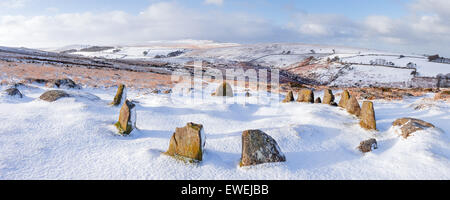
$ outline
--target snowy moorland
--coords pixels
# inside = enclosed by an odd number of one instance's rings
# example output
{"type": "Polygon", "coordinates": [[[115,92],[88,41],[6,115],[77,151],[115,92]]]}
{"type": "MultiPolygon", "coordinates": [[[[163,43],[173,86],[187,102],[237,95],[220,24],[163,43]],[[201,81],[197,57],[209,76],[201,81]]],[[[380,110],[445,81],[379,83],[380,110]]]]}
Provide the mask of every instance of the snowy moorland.
{"type": "MultiPolygon", "coordinates": [[[[144,45],[115,46],[105,50],[86,52],[78,50],[70,54],[75,55],[96,58],[135,60],[158,62],[164,62],[171,66],[179,66],[192,61],[207,61],[215,65],[224,65],[230,68],[240,67],[238,63],[246,63],[247,65],[284,70],[298,81],[307,83],[341,87],[370,87],[374,86],[383,87],[435,87],[439,80],[418,80],[414,78],[436,78],[437,76],[450,77],[450,64],[444,63],[430,62],[427,55],[407,54],[360,48],[335,46],[285,43],[251,44],[241,44],[215,43],[211,41],[200,41],[190,40],[179,43],[151,43],[144,45]],[[311,57],[315,58],[305,64],[304,61],[311,57]],[[315,79],[314,83],[307,79],[315,79]]],[[[443,83],[445,88],[450,83],[443,83]]]]}
{"type": "MultiPolygon", "coordinates": [[[[318,104],[295,103],[279,104],[254,103],[259,93],[251,90],[252,98],[238,98],[237,103],[229,104],[224,103],[222,98],[209,96],[218,85],[211,84],[205,92],[203,103],[191,102],[189,97],[155,94],[142,90],[128,90],[128,98],[137,103],[137,129],[129,136],[118,136],[113,125],[118,119],[120,107],[113,107],[108,105],[114,97],[116,88],[84,88],[80,90],[67,90],[76,97],[64,98],[52,103],[39,100],[39,96],[50,88],[37,84],[18,87],[25,97],[21,99],[4,95],[0,96],[0,119],[2,123],[0,130],[0,179],[270,179],[450,179],[450,124],[450,103],[434,101],[426,109],[414,110],[415,105],[424,103],[421,97],[407,98],[401,101],[374,101],[378,131],[366,131],[358,126],[358,120],[341,108],[318,104]],[[160,153],[167,150],[170,138],[176,127],[183,127],[188,121],[203,124],[207,139],[203,161],[197,164],[187,164],[160,153]],[[239,164],[241,152],[241,133],[249,129],[260,129],[274,138],[286,156],[286,162],[260,165],[241,168],[239,164]],[[401,117],[415,117],[432,123],[438,128],[419,131],[405,139],[391,125],[394,120],[401,117]],[[360,142],[370,138],[377,138],[379,148],[364,155],[356,149],[360,142]]],[[[244,95],[244,90],[237,89],[235,93],[239,96],[244,95]]],[[[270,97],[260,97],[267,102],[278,98],[270,97]]],[[[0,86],[2,92],[7,86],[0,86]]],[[[193,91],[198,95],[202,91],[193,91]]]]}

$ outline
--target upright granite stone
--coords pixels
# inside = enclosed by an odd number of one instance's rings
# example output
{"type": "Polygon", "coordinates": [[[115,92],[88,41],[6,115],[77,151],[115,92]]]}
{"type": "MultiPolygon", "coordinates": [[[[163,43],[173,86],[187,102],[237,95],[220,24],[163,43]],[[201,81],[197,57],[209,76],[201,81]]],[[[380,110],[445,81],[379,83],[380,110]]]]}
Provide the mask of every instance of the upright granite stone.
{"type": "Polygon", "coordinates": [[[346,90],[341,94],[341,98],[338,105],[340,106],[338,107],[346,108],[348,102],[350,98],[350,95],[348,91],[346,90]]]}
{"type": "Polygon", "coordinates": [[[302,89],[299,93],[297,101],[298,102],[314,103],[314,94],[312,90],[308,89],[302,89]]]}
{"type": "Polygon", "coordinates": [[[120,84],[117,91],[115,96],[113,102],[111,102],[111,105],[116,106],[122,105],[121,104],[125,101],[127,97],[126,90],[126,86],[122,84],[120,84]]]}
{"type": "Polygon", "coordinates": [[[233,97],[234,95],[233,90],[230,84],[225,82],[221,84],[220,85],[216,90],[214,94],[216,96],[233,97]]]}
{"type": "Polygon", "coordinates": [[[248,166],[261,164],[265,163],[280,162],[285,162],[286,160],[285,155],[281,151],[276,141],[271,137],[265,133],[259,130],[248,130],[243,132],[242,137],[242,152],[240,166],[248,166]]]}
{"type": "Polygon", "coordinates": [[[10,89],[6,89],[4,92],[6,93],[6,95],[14,97],[23,98],[23,96],[21,92],[16,88],[8,88],[10,89]]]}
{"type": "Polygon", "coordinates": [[[294,96],[292,91],[289,91],[285,98],[282,102],[285,103],[293,102],[295,101],[294,96]]]}
{"type": "Polygon", "coordinates": [[[351,96],[349,100],[346,105],[346,109],[350,114],[354,114],[355,115],[358,117],[360,116],[361,112],[361,108],[355,96],[351,96]]]}
{"type": "Polygon", "coordinates": [[[190,162],[195,162],[202,161],[203,157],[203,153],[206,140],[205,135],[203,131],[203,125],[190,122],[184,127],[180,128],[176,128],[175,132],[172,136],[170,140],[169,148],[165,154],[170,156],[190,162]]]}
{"type": "Polygon", "coordinates": [[[373,102],[368,101],[364,101],[362,106],[360,120],[360,126],[363,128],[370,130],[377,130],[376,122],[375,113],[373,105],[373,102]]]}
{"type": "Polygon", "coordinates": [[[393,122],[393,126],[399,126],[401,131],[402,136],[406,139],[408,137],[413,133],[417,131],[424,130],[430,128],[434,128],[436,127],[432,124],[419,119],[411,118],[400,118],[393,122]]]}
{"type": "Polygon", "coordinates": [[[125,100],[125,102],[122,107],[120,111],[119,120],[115,125],[121,135],[129,135],[136,127],[136,115],[135,104],[127,100],[125,100]]]}
{"type": "Polygon", "coordinates": [[[40,99],[45,101],[52,102],[53,102],[61,98],[68,97],[70,97],[71,96],[67,93],[63,91],[57,90],[52,90],[44,93],[40,96],[40,99]]]}
{"type": "Polygon", "coordinates": [[[323,102],[321,103],[331,105],[333,103],[334,103],[335,98],[332,92],[332,90],[328,89],[327,88],[324,92],[324,95],[323,102]]]}
{"type": "Polygon", "coordinates": [[[378,147],[378,145],[376,139],[373,138],[365,141],[362,141],[358,147],[359,150],[364,153],[371,152],[373,148],[374,149],[377,149],[378,147]]]}

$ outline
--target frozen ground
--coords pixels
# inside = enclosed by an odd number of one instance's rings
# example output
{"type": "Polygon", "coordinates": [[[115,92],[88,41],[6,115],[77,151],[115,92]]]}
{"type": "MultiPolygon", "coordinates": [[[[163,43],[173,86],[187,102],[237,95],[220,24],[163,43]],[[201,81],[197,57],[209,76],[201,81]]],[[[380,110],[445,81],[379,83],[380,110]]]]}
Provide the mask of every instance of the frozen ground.
{"type": "MultiPolygon", "coordinates": [[[[365,131],[359,127],[357,119],[341,109],[324,105],[315,105],[298,103],[274,105],[248,103],[224,104],[222,99],[209,96],[209,90],[213,90],[214,86],[210,87],[203,103],[188,104],[186,97],[173,97],[163,94],[147,94],[143,91],[128,91],[129,97],[137,102],[137,130],[127,137],[117,136],[112,125],[118,118],[119,108],[107,106],[112,99],[116,89],[90,89],[86,88],[80,91],[94,94],[101,99],[96,99],[89,96],[61,99],[53,103],[44,102],[37,99],[47,88],[36,86],[19,88],[25,96],[23,99],[15,99],[4,96],[0,97],[0,179],[217,179],[450,179],[450,124],[450,108],[448,103],[436,103],[434,107],[419,111],[413,109],[415,103],[421,102],[417,97],[398,102],[376,101],[375,106],[379,132],[365,131]],[[268,164],[245,168],[238,168],[241,148],[241,132],[247,129],[260,129],[275,138],[288,160],[284,163],[268,164]],[[186,164],[160,154],[168,148],[170,137],[176,127],[181,127],[190,121],[203,124],[207,138],[204,159],[200,164],[186,164]],[[416,117],[430,122],[441,128],[418,132],[406,140],[399,136],[389,125],[398,117],[416,117]],[[355,150],[359,142],[373,137],[377,138],[380,148],[364,155],[355,150]]],[[[256,92],[249,101],[255,101],[256,92]]],[[[7,89],[2,85],[1,90],[7,89]]]]}

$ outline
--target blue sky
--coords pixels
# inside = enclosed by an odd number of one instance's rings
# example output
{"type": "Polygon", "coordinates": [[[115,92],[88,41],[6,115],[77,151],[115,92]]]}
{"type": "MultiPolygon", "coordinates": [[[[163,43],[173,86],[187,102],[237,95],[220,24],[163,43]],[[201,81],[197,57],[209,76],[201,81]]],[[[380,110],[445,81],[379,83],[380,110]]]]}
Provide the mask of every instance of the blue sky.
{"type": "Polygon", "coordinates": [[[227,42],[252,43],[261,42],[296,42],[343,45],[420,53],[443,52],[442,54],[450,54],[450,1],[446,0],[299,0],[184,0],[130,0],[126,1],[112,0],[0,0],[0,45],[37,47],[63,45],[78,43],[120,43],[159,40],[193,39],[212,40],[227,42]]]}
{"type": "MultiPolygon", "coordinates": [[[[200,10],[211,9],[220,10],[226,12],[246,12],[259,15],[263,15],[275,21],[279,22],[287,19],[290,13],[295,12],[324,13],[333,13],[345,15],[351,18],[355,19],[371,15],[383,15],[397,17],[405,15],[409,0],[341,0],[338,2],[335,0],[252,0],[245,1],[241,0],[228,0],[223,2],[221,6],[213,4],[208,4],[203,0],[186,0],[177,2],[187,7],[200,10]]],[[[6,7],[0,8],[3,14],[17,14],[29,16],[40,15],[52,15],[58,13],[91,12],[101,12],[119,10],[131,13],[138,13],[148,7],[151,3],[164,2],[163,0],[130,0],[126,1],[122,0],[63,0],[30,0],[24,1],[24,5],[13,9],[6,7]]]]}

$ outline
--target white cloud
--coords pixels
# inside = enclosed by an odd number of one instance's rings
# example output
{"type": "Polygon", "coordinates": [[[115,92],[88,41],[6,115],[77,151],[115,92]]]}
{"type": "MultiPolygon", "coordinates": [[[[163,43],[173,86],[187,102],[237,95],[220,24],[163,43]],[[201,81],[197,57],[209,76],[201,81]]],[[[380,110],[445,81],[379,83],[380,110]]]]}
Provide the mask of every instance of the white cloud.
{"type": "Polygon", "coordinates": [[[0,7],[5,8],[21,8],[25,6],[27,1],[29,0],[0,0],[0,7]]]}
{"type": "Polygon", "coordinates": [[[450,1],[446,0],[415,0],[410,6],[413,10],[426,12],[430,12],[441,16],[442,17],[447,16],[445,17],[450,17],[450,1]]]}
{"type": "Polygon", "coordinates": [[[399,50],[403,50],[411,52],[438,52],[450,56],[450,45],[450,1],[446,0],[417,0],[409,4],[410,12],[407,16],[395,18],[384,16],[367,16],[366,18],[358,20],[352,20],[344,17],[324,14],[311,14],[299,13],[293,16],[287,27],[291,30],[296,31],[299,37],[309,42],[351,45],[373,48],[382,48],[399,50]]]}
{"type": "Polygon", "coordinates": [[[389,17],[383,16],[370,16],[366,18],[365,22],[364,22],[367,27],[370,30],[368,31],[373,31],[380,34],[388,34],[393,32],[394,30],[395,25],[393,21],[389,17]]]}
{"type": "Polygon", "coordinates": [[[138,14],[133,14],[121,11],[98,13],[72,13],[44,16],[25,17],[21,16],[0,16],[0,45],[7,46],[15,46],[38,47],[61,46],[71,44],[119,44],[158,40],[199,39],[204,40],[215,40],[227,42],[297,42],[337,44],[372,48],[401,49],[415,53],[417,49],[427,51],[450,52],[450,24],[448,6],[450,1],[444,0],[417,0],[409,5],[410,12],[407,16],[395,18],[384,16],[370,16],[357,20],[350,19],[340,15],[299,13],[293,14],[291,20],[282,25],[276,25],[262,17],[241,13],[228,13],[217,11],[198,12],[198,10],[184,7],[174,2],[166,2],[154,3],[138,14]]]}
{"type": "Polygon", "coordinates": [[[236,14],[204,12],[198,12],[183,7],[176,3],[170,2],[154,3],[138,15],[134,15],[120,11],[100,13],[78,13],[62,14],[51,16],[36,16],[32,17],[16,16],[0,16],[0,45],[9,46],[17,46],[38,47],[59,46],[71,44],[118,44],[132,42],[138,42],[154,40],[169,40],[193,38],[198,39],[229,41],[239,39],[243,41],[256,41],[271,38],[278,34],[279,30],[265,21],[264,19],[244,14],[236,14]]]}
{"type": "Polygon", "coordinates": [[[211,4],[219,6],[223,5],[224,1],[225,0],[205,0],[204,3],[207,4],[211,4]]]}

